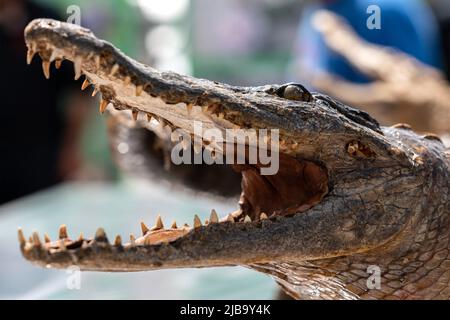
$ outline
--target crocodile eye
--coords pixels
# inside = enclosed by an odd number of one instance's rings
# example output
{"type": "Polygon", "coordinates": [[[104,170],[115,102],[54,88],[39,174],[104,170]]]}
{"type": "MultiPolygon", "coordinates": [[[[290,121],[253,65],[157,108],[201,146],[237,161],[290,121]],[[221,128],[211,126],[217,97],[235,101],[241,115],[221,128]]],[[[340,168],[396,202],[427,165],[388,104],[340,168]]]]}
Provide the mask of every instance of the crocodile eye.
{"type": "Polygon", "coordinates": [[[284,90],[283,94],[283,98],[291,100],[302,101],[310,102],[312,99],[311,94],[300,87],[296,85],[288,85],[284,90]]]}

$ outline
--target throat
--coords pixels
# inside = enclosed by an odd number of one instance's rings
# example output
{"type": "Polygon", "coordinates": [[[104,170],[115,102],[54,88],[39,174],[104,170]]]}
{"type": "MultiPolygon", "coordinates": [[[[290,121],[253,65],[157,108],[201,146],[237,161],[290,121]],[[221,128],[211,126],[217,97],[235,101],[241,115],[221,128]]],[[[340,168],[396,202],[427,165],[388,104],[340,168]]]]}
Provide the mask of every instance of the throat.
{"type": "Polygon", "coordinates": [[[273,175],[260,175],[260,165],[234,165],[234,169],[242,174],[242,191],[239,204],[242,212],[246,215],[250,216],[253,220],[258,220],[262,212],[268,216],[277,215],[289,215],[305,211],[320,202],[323,197],[328,191],[328,177],[326,169],[319,165],[311,161],[303,160],[299,160],[281,153],[279,159],[280,163],[278,172],[273,175]]]}

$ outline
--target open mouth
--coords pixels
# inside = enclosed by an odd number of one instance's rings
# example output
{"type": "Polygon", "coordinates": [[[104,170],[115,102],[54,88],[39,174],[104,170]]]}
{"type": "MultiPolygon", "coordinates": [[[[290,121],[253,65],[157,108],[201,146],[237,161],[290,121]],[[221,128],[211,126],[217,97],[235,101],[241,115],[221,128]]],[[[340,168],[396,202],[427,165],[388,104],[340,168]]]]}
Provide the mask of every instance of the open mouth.
{"type": "MultiPolygon", "coordinates": [[[[141,222],[141,236],[135,237],[132,233],[128,242],[122,244],[122,237],[117,235],[112,244],[119,247],[147,246],[173,242],[200,228],[207,228],[212,224],[219,223],[234,224],[245,224],[249,223],[259,225],[264,219],[275,220],[279,216],[291,217],[296,214],[301,214],[320,202],[328,190],[328,178],[326,170],[321,166],[310,161],[296,159],[280,153],[280,167],[278,173],[274,175],[261,175],[257,165],[232,165],[233,169],[241,173],[242,177],[241,186],[242,190],[238,205],[239,209],[220,218],[213,208],[209,218],[202,222],[198,216],[194,216],[192,225],[187,224],[179,225],[175,222],[165,227],[162,217],[158,216],[154,226],[148,226],[145,222],[141,222]]],[[[69,238],[66,225],[62,225],[59,229],[59,239],[52,241],[48,235],[44,234],[44,243],[40,239],[36,231],[27,241],[19,228],[19,241],[24,245],[26,250],[36,247],[41,247],[51,253],[88,247],[94,240],[98,242],[107,241],[105,232],[101,227],[97,231],[94,238],[84,238],[81,234],[79,238],[69,238]]]]}
{"type": "Polygon", "coordinates": [[[319,202],[327,191],[328,178],[325,169],[311,161],[299,160],[287,155],[279,154],[279,171],[274,175],[261,175],[257,166],[247,165],[234,165],[234,169],[242,173],[242,181],[241,185],[242,191],[239,203],[240,209],[236,218],[240,221],[244,221],[247,216],[253,221],[261,220],[261,216],[270,218],[278,215],[287,216],[298,213],[304,212],[319,202]]]}
{"type": "MultiPolygon", "coordinates": [[[[275,220],[281,216],[289,217],[306,211],[320,202],[328,190],[328,172],[322,165],[308,160],[299,159],[280,151],[279,156],[279,171],[273,175],[261,175],[259,164],[232,164],[233,169],[242,174],[241,194],[237,210],[220,219],[215,210],[211,210],[210,218],[202,222],[198,216],[194,217],[192,225],[179,225],[175,222],[168,226],[163,223],[163,219],[159,215],[154,226],[150,227],[141,221],[142,235],[137,237],[131,234],[129,242],[123,243],[120,235],[116,236],[111,247],[122,250],[140,246],[152,246],[179,241],[188,234],[216,224],[251,224],[260,225],[263,220],[275,220]]],[[[158,96],[159,104],[156,111],[141,108],[138,103],[155,97],[154,93],[147,93],[146,88],[139,83],[135,74],[128,74],[127,66],[120,65],[119,61],[114,61],[113,55],[99,55],[87,54],[84,58],[64,54],[62,50],[54,47],[45,41],[28,42],[29,49],[28,60],[29,64],[35,53],[39,53],[43,62],[44,75],[49,79],[51,64],[54,60],[57,69],[63,59],[74,62],[75,78],[85,75],[85,80],[82,86],[83,90],[92,84],[95,93],[101,92],[100,112],[103,113],[109,103],[122,112],[131,112],[134,121],[138,120],[138,115],[144,113],[149,120],[156,119],[172,129],[180,127],[186,123],[178,116],[174,117],[165,109],[178,107],[182,103],[187,110],[187,114],[192,114],[192,109],[197,107],[199,113],[208,113],[209,119],[216,116],[218,123],[224,119],[220,105],[205,106],[199,101],[194,102],[190,101],[171,103],[158,96]],[[116,98],[117,93],[140,98],[135,101],[125,98],[121,100],[116,98]],[[96,72],[100,68],[109,72],[96,72]],[[161,101],[166,102],[161,107],[161,101]],[[119,86],[127,88],[122,90],[119,86]]],[[[61,251],[87,249],[94,243],[104,243],[110,246],[103,229],[99,227],[94,238],[88,239],[81,236],[77,239],[69,238],[66,226],[62,225],[59,230],[59,239],[52,241],[46,234],[43,242],[36,232],[27,240],[19,228],[19,239],[25,252],[37,247],[46,249],[46,254],[55,254],[61,251]]]]}

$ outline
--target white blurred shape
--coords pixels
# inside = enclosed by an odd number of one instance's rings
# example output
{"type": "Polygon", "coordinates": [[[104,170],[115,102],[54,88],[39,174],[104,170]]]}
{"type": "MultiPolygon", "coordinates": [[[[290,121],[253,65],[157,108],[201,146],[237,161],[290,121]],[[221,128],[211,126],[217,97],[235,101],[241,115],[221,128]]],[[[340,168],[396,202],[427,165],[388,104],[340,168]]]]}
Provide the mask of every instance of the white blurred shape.
{"type": "Polygon", "coordinates": [[[179,54],[169,59],[162,59],[157,61],[157,68],[164,71],[174,71],[183,74],[192,74],[192,66],[190,60],[188,56],[182,53],[179,54]]]}
{"type": "Polygon", "coordinates": [[[159,22],[164,22],[176,20],[176,19],[181,17],[186,11],[188,7],[190,0],[136,0],[137,5],[141,8],[145,17],[149,20],[159,22]]]}
{"type": "Polygon", "coordinates": [[[184,42],[182,33],[174,27],[166,25],[161,25],[154,28],[150,29],[146,35],[145,40],[145,45],[146,49],[150,56],[158,59],[165,58],[169,58],[175,56],[178,52],[182,51],[184,42]]]}
{"type": "Polygon", "coordinates": [[[118,152],[122,154],[126,154],[129,150],[129,147],[127,143],[121,142],[117,147],[118,152]]]}

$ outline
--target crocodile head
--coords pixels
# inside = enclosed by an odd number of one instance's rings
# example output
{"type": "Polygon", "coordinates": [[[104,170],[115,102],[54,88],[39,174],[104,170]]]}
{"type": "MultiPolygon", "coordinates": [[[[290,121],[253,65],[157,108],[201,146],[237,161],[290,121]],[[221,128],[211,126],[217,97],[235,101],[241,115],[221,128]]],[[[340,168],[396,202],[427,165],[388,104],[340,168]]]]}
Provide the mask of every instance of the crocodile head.
{"type": "Polygon", "coordinates": [[[350,257],[362,262],[375,257],[380,265],[403,255],[414,242],[414,235],[423,218],[423,207],[434,205],[423,194],[427,176],[432,174],[431,163],[435,163],[442,146],[431,137],[419,137],[404,126],[383,128],[366,113],[348,107],[324,95],[309,92],[299,84],[237,87],[169,72],[161,72],[130,59],[109,43],[98,39],[88,30],[76,25],[45,19],[31,21],[25,31],[30,61],[36,52],[42,57],[44,74],[49,77],[51,63],[60,64],[63,59],[73,61],[76,78],[87,77],[83,87],[93,84],[95,92],[101,92],[100,112],[110,103],[112,116],[121,118],[125,114],[142,126],[148,126],[146,119],[155,119],[167,130],[179,130],[189,137],[196,137],[195,123],[201,124],[203,129],[213,129],[223,133],[222,150],[215,141],[202,140],[203,148],[213,148],[216,157],[244,146],[245,163],[231,165],[242,174],[242,191],[238,210],[219,220],[214,209],[208,223],[202,223],[195,215],[193,226],[164,228],[161,218],[151,229],[142,223],[142,235],[123,244],[119,235],[110,243],[102,227],[91,239],[70,239],[63,225],[58,241],[41,241],[37,232],[27,241],[19,229],[20,247],[25,258],[40,265],[62,268],[75,264],[84,270],[109,271],[137,271],[166,268],[244,265],[272,274],[282,283],[286,279],[269,267],[276,263],[328,262],[350,257]],[[240,135],[256,135],[264,129],[278,133],[256,147],[270,149],[279,161],[275,174],[264,175],[262,162],[249,162],[249,150],[256,148],[254,139],[233,139],[240,135]],[[225,135],[226,131],[236,132],[235,137],[225,135]]]}

